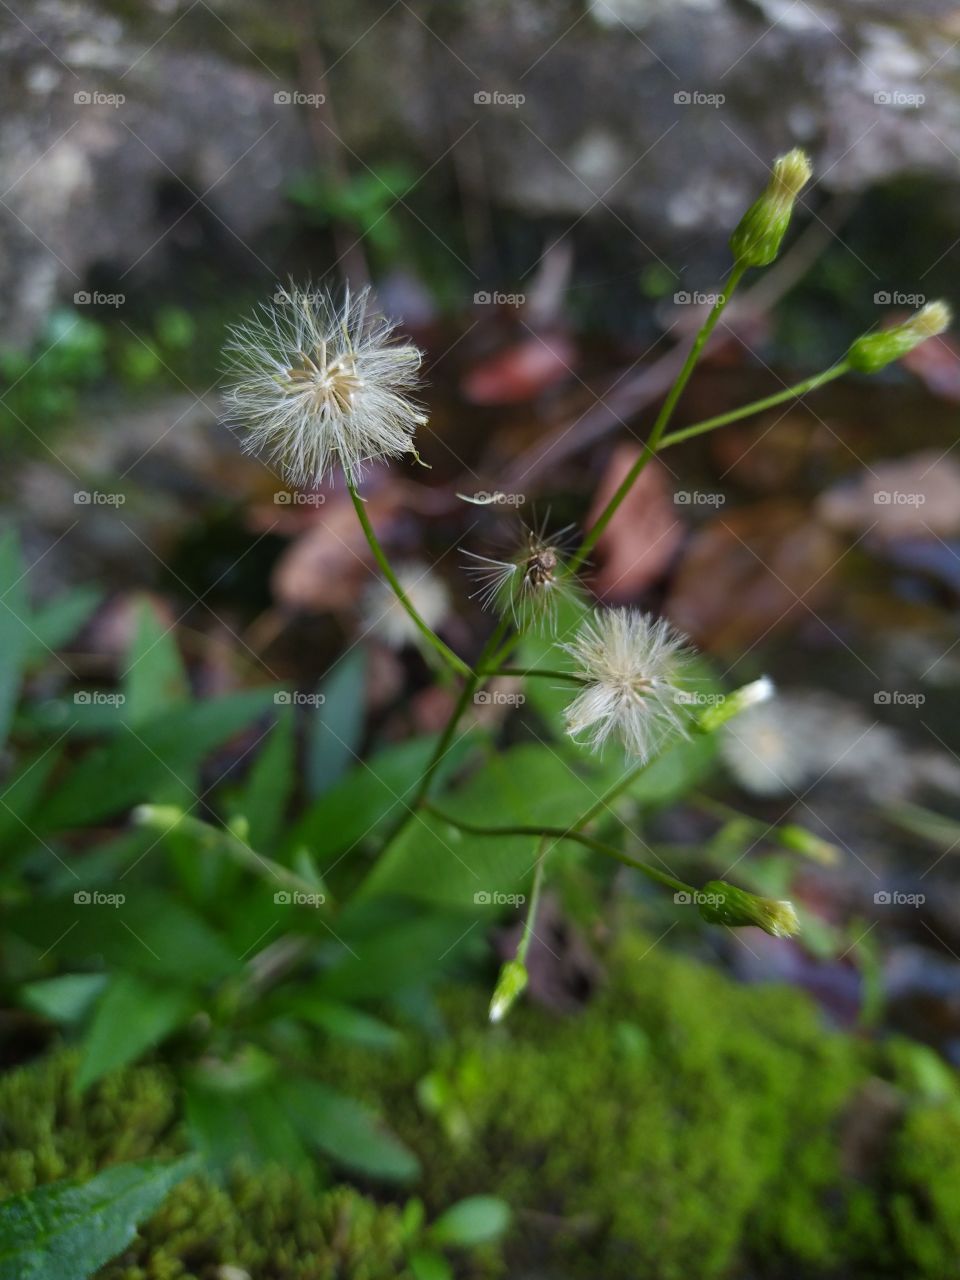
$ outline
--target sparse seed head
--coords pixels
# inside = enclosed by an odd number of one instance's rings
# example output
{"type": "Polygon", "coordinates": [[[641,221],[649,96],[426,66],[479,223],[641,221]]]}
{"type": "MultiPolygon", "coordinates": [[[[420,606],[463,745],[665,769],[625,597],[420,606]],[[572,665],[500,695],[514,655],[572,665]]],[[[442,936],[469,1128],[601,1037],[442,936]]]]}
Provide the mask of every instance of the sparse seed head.
{"type": "Polygon", "coordinates": [[[941,300],[926,305],[903,323],[885,330],[864,335],[853,343],[846,358],[851,367],[861,372],[871,373],[876,372],[904,356],[928,339],[943,333],[952,323],[952,314],[949,305],[941,300]]]}
{"type": "Polygon", "coordinates": [[[570,527],[548,536],[543,525],[536,529],[524,526],[522,540],[516,550],[506,559],[497,559],[466,552],[469,562],[465,567],[466,571],[479,585],[475,594],[483,607],[511,617],[519,631],[532,627],[543,630],[555,625],[558,605],[561,599],[575,597],[577,592],[575,581],[566,571],[564,563],[565,540],[570,527]]]}
{"type": "Polygon", "coordinates": [[[565,711],[567,730],[573,738],[586,731],[590,745],[598,749],[616,732],[629,753],[643,761],[650,758],[671,733],[687,734],[681,690],[677,683],[689,654],[684,636],[674,630],[668,622],[633,609],[596,609],[593,618],[583,623],[572,644],[559,646],[573,658],[586,685],[565,711]]]}
{"type": "Polygon", "coordinates": [[[324,291],[283,289],[248,320],[232,328],[227,346],[227,407],[246,434],[243,447],[278,468],[293,485],[318,485],[338,461],[349,477],[356,478],[367,461],[414,453],[413,434],[427,419],[412,397],[422,356],[414,345],[393,341],[393,323],[368,312],[369,290],[352,296],[348,290],[341,308],[324,291]]]}

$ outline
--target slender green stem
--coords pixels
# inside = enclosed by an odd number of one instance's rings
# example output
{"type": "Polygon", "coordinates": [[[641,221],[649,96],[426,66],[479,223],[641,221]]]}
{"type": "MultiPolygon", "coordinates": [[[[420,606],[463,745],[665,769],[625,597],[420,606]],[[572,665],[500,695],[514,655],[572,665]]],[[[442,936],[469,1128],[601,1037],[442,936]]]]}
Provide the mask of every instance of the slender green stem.
{"type": "Polygon", "coordinates": [[[516,960],[525,963],[541,898],[547,854],[547,842],[550,837],[545,837],[540,840],[532,890],[522,936],[516,952],[516,960]]]}
{"type": "Polygon", "coordinates": [[[613,846],[587,836],[574,827],[567,828],[532,825],[518,825],[495,827],[465,822],[442,811],[428,803],[425,808],[439,819],[466,833],[492,837],[531,836],[555,840],[570,840],[640,871],[657,882],[678,892],[695,892],[693,887],[627,854],[613,846]]]}
{"type": "Polygon", "coordinates": [[[573,672],[539,668],[529,668],[502,667],[489,673],[501,676],[553,678],[578,683],[585,683],[585,677],[573,672]]]}
{"type": "Polygon", "coordinates": [[[380,544],[367,514],[364,503],[352,481],[348,479],[347,486],[360,523],[372,552],[385,578],[398,600],[426,641],[439,655],[444,662],[460,675],[469,680],[473,674],[469,666],[443,642],[422,618],[408,598],[394,572],[380,544]]]}
{"type": "Polygon", "coordinates": [[[845,374],[849,369],[848,361],[844,360],[829,369],[811,377],[766,398],[752,402],[739,408],[670,433],[661,438],[658,452],[672,445],[715,429],[802,396],[845,374]]]}
{"type": "Polygon", "coordinates": [[[581,545],[570,561],[569,571],[575,572],[593,548],[640,474],[657,452],[676,405],[723,311],[746,270],[746,265],[737,262],[731,271],[713,308],[697,335],[677,378],[666,397],[642,452],[584,539],[581,545]]]}

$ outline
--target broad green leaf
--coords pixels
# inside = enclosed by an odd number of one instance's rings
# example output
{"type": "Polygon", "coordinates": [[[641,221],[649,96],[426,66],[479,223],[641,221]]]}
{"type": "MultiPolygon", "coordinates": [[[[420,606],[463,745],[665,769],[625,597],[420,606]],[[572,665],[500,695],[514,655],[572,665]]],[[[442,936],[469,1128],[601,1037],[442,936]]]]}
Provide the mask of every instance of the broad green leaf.
{"type": "Polygon", "coordinates": [[[331,941],[332,966],[315,980],[315,989],[323,995],[342,1001],[373,999],[389,996],[427,981],[435,981],[458,961],[460,952],[473,943],[471,932],[461,917],[449,914],[422,916],[383,924],[375,930],[353,930],[350,915],[346,913],[337,920],[337,934],[341,942],[331,941]]]}
{"type": "MultiPolygon", "coordinates": [[[[483,836],[463,831],[433,814],[418,814],[385,852],[361,887],[361,896],[401,895],[466,910],[496,905],[495,896],[515,891],[531,877],[534,865],[535,836],[483,836]]],[[[595,764],[569,760],[547,745],[522,745],[494,756],[463,786],[443,792],[435,803],[444,813],[468,823],[494,827],[521,826],[569,827],[590,810],[610,784],[595,764]]]]}
{"type": "Polygon", "coordinates": [[[227,1093],[206,1089],[197,1079],[188,1081],[186,1107],[187,1121],[197,1146],[204,1152],[209,1162],[224,1170],[241,1157],[256,1163],[278,1163],[290,1168],[310,1166],[310,1156],[304,1144],[305,1136],[289,1114],[274,1084],[266,1088],[256,1088],[237,1093],[227,1093]]]}
{"type": "Polygon", "coordinates": [[[450,1264],[439,1254],[425,1250],[415,1250],[408,1259],[409,1265],[415,1280],[454,1280],[454,1272],[450,1264]]]}
{"type": "Polygon", "coordinates": [[[273,704],[271,689],[242,692],[175,710],[134,729],[123,724],[109,745],[94,749],[83,758],[43,810],[41,830],[86,825],[115,814],[137,803],[161,800],[168,801],[171,784],[177,786],[208,753],[237,733],[273,704]]]}
{"type": "Polygon", "coordinates": [[[432,1243],[447,1246],[471,1247],[490,1242],[502,1236],[510,1224],[511,1214],[508,1205],[497,1197],[478,1195],[461,1200],[446,1210],[431,1226],[428,1233],[432,1243]]]}
{"type": "Polygon", "coordinates": [[[285,1107],[303,1138],[345,1168],[365,1175],[392,1181],[409,1181],[419,1174],[419,1162],[410,1150],[378,1120],[375,1114],[358,1102],[312,1080],[303,1078],[284,1081],[278,1090],[285,1107]]]}
{"type": "Polygon", "coordinates": [[[50,951],[64,964],[84,965],[98,959],[110,968],[136,972],[186,986],[219,981],[241,969],[240,957],[198,916],[170,896],[123,880],[104,889],[106,896],[124,894],[124,902],[96,901],[96,894],[83,883],[66,899],[29,901],[8,912],[6,928],[35,945],[42,952],[50,951]]]}
{"type": "Polygon", "coordinates": [[[158,1044],[196,1010],[196,998],[189,990],[151,981],[133,974],[120,974],[112,980],[96,1008],[92,1022],[83,1043],[76,1083],[78,1089],[83,1090],[106,1074],[138,1059],[142,1053],[158,1044]]]}
{"type": "Polygon", "coordinates": [[[171,1163],[152,1161],[117,1165],[102,1172],[86,1182],[67,1181],[52,1183],[0,1203],[0,1280],[86,1280],[130,1243],[138,1226],[152,1216],[172,1188],[195,1168],[193,1156],[171,1163]]]}
{"type": "Polygon", "coordinates": [[[30,644],[30,607],[27,599],[24,573],[16,533],[8,530],[0,539],[0,748],[5,742],[18,696],[23,667],[30,644]]]}
{"type": "Polygon", "coordinates": [[[30,623],[32,634],[28,643],[28,661],[32,663],[49,659],[51,650],[56,651],[76,636],[93,613],[102,598],[102,593],[92,587],[79,587],[63,593],[48,603],[35,608],[30,623]]]}
{"type": "Polygon", "coordinates": [[[307,811],[292,833],[288,842],[291,849],[304,847],[322,864],[332,856],[349,848],[376,830],[389,819],[394,819],[404,812],[405,804],[413,795],[435,745],[434,738],[419,738],[388,748],[356,767],[332,789],[319,798],[307,811]]]}
{"type": "Polygon", "coordinates": [[[388,1024],[350,1005],[316,996],[308,992],[299,992],[279,1003],[278,1008],[328,1032],[331,1036],[378,1050],[392,1050],[402,1042],[402,1034],[388,1024]]]}
{"type": "Polygon", "coordinates": [[[347,771],[357,758],[363,731],[365,712],[366,650],[361,646],[357,646],[340,659],[321,684],[319,692],[323,700],[311,710],[308,723],[306,762],[306,789],[311,796],[323,795],[347,771]]]}
{"type": "Polygon", "coordinates": [[[33,814],[46,783],[61,758],[61,753],[55,747],[42,751],[24,760],[20,768],[6,784],[0,796],[0,845],[30,846],[33,842],[31,831],[33,814]]]}
{"type": "Polygon", "coordinates": [[[176,642],[175,630],[162,620],[149,600],[141,598],[136,607],[135,635],[128,656],[121,689],[126,699],[123,710],[126,718],[132,726],[141,726],[189,700],[189,684],[176,642]]]}
{"type": "Polygon", "coordinates": [[[88,1012],[107,984],[107,975],[97,973],[85,974],[79,973],[66,975],[25,984],[19,992],[20,1002],[27,1008],[59,1024],[70,1024],[80,1021],[88,1012]]]}
{"type": "Polygon", "coordinates": [[[248,821],[248,841],[253,848],[272,853],[280,838],[286,812],[296,781],[296,775],[292,709],[282,710],[268,738],[260,746],[248,776],[245,789],[239,803],[239,811],[248,821]]]}

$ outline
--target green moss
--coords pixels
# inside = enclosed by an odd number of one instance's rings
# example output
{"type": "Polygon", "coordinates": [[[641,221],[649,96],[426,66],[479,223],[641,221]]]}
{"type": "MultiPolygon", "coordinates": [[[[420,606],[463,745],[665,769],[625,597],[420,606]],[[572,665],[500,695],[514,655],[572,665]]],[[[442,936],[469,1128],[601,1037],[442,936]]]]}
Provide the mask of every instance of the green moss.
{"type": "MultiPolygon", "coordinates": [[[[400,1208],[379,1205],[347,1187],[319,1189],[299,1176],[275,1167],[254,1172],[237,1168],[223,1186],[202,1174],[179,1185],[123,1255],[97,1273],[98,1280],[211,1280],[222,1266],[235,1266],[255,1280],[413,1280],[406,1263],[409,1239],[400,1208]]],[[[153,1067],[135,1067],[106,1078],[80,1098],[72,1089],[77,1057],[65,1052],[0,1078],[0,1198],[64,1177],[87,1177],[112,1162],[176,1154],[185,1145],[175,1122],[175,1091],[168,1073],[153,1067]]]]}
{"type": "Polygon", "coordinates": [[[564,1020],[521,1005],[501,1028],[488,1028],[483,998],[468,1001],[460,991],[445,1007],[453,1034],[446,1044],[413,1046],[398,1063],[338,1052],[338,1068],[389,1110],[392,1124],[424,1160],[427,1202],[434,1208],[482,1188],[506,1197],[522,1225],[508,1244],[510,1274],[549,1259],[566,1274],[628,1280],[727,1280],[730,1276],[870,1278],[907,1274],[937,1280],[954,1272],[959,1243],[960,1165],[959,1120],[945,1124],[944,1136],[911,1133],[924,1122],[934,1131],[941,1106],[927,1112],[929,1090],[916,1090],[917,1059],[895,1043],[888,1052],[826,1028],[813,1003],[797,990],[740,986],[700,964],[636,939],[608,957],[609,982],[584,1014],[564,1020]],[[878,1161],[858,1177],[844,1172],[846,1122],[866,1083],[881,1071],[893,1078],[900,1113],[878,1161]],[[420,1105],[410,1101],[417,1081],[420,1105]]]}

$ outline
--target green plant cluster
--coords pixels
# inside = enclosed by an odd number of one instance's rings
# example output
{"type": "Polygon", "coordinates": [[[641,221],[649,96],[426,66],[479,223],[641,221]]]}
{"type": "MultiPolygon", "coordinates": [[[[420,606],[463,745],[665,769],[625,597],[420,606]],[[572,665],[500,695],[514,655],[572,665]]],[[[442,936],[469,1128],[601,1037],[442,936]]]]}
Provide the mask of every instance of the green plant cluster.
{"type": "MultiPolygon", "coordinates": [[[[194,1175],[176,1187],[124,1254],[97,1272],[98,1280],[208,1280],[230,1265],[260,1280],[410,1280],[409,1247],[419,1225],[410,1206],[379,1205],[348,1186],[319,1188],[308,1176],[273,1165],[257,1171],[238,1165],[221,1184],[206,1174],[194,1175]]],[[[138,1066],[107,1076],[81,1097],[74,1087],[78,1055],[64,1051],[0,1078],[0,1112],[4,1117],[0,1155],[0,1199],[66,1177],[87,1178],[103,1167],[147,1156],[172,1156],[184,1150],[184,1137],[176,1122],[173,1076],[159,1067],[138,1066]]]]}
{"type": "Polygon", "coordinates": [[[814,1006],[803,994],[776,986],[744,987],[647,939],[633,939],[608,958],[609,978],[600,997],[581,1015],[564,1019],[526,1008],[493,1032],[482,1025],[482,1008],[459,995],[445,1006],[453,1033],[440,1050],[423,1041],[386,1065],[353,1050],[339,1060],[358,1090],[366,1067],[366,1087],[384,1104],[395,1128],[422,1157],[427,1202],[442,1203],[482,1185],[505,1198],[514,1208],[516,1227],[507,1245],[510,1275],[562,1258],[565,1274],[628,1280],[726,1280],[730,1277],[910,1277],[937,1280],[955,1274],[960,1234],[960,1092],[953,1072],[924,1047],[902,1040],[882,1049],[825,1028],[814,1006]],[[876,1154],[852,1169],[853,1133],[864,1126],[878,1135],[876,1154]],[[872,1120],[874,1092],[882,1093],[890,1110],[872,1120]]]}

